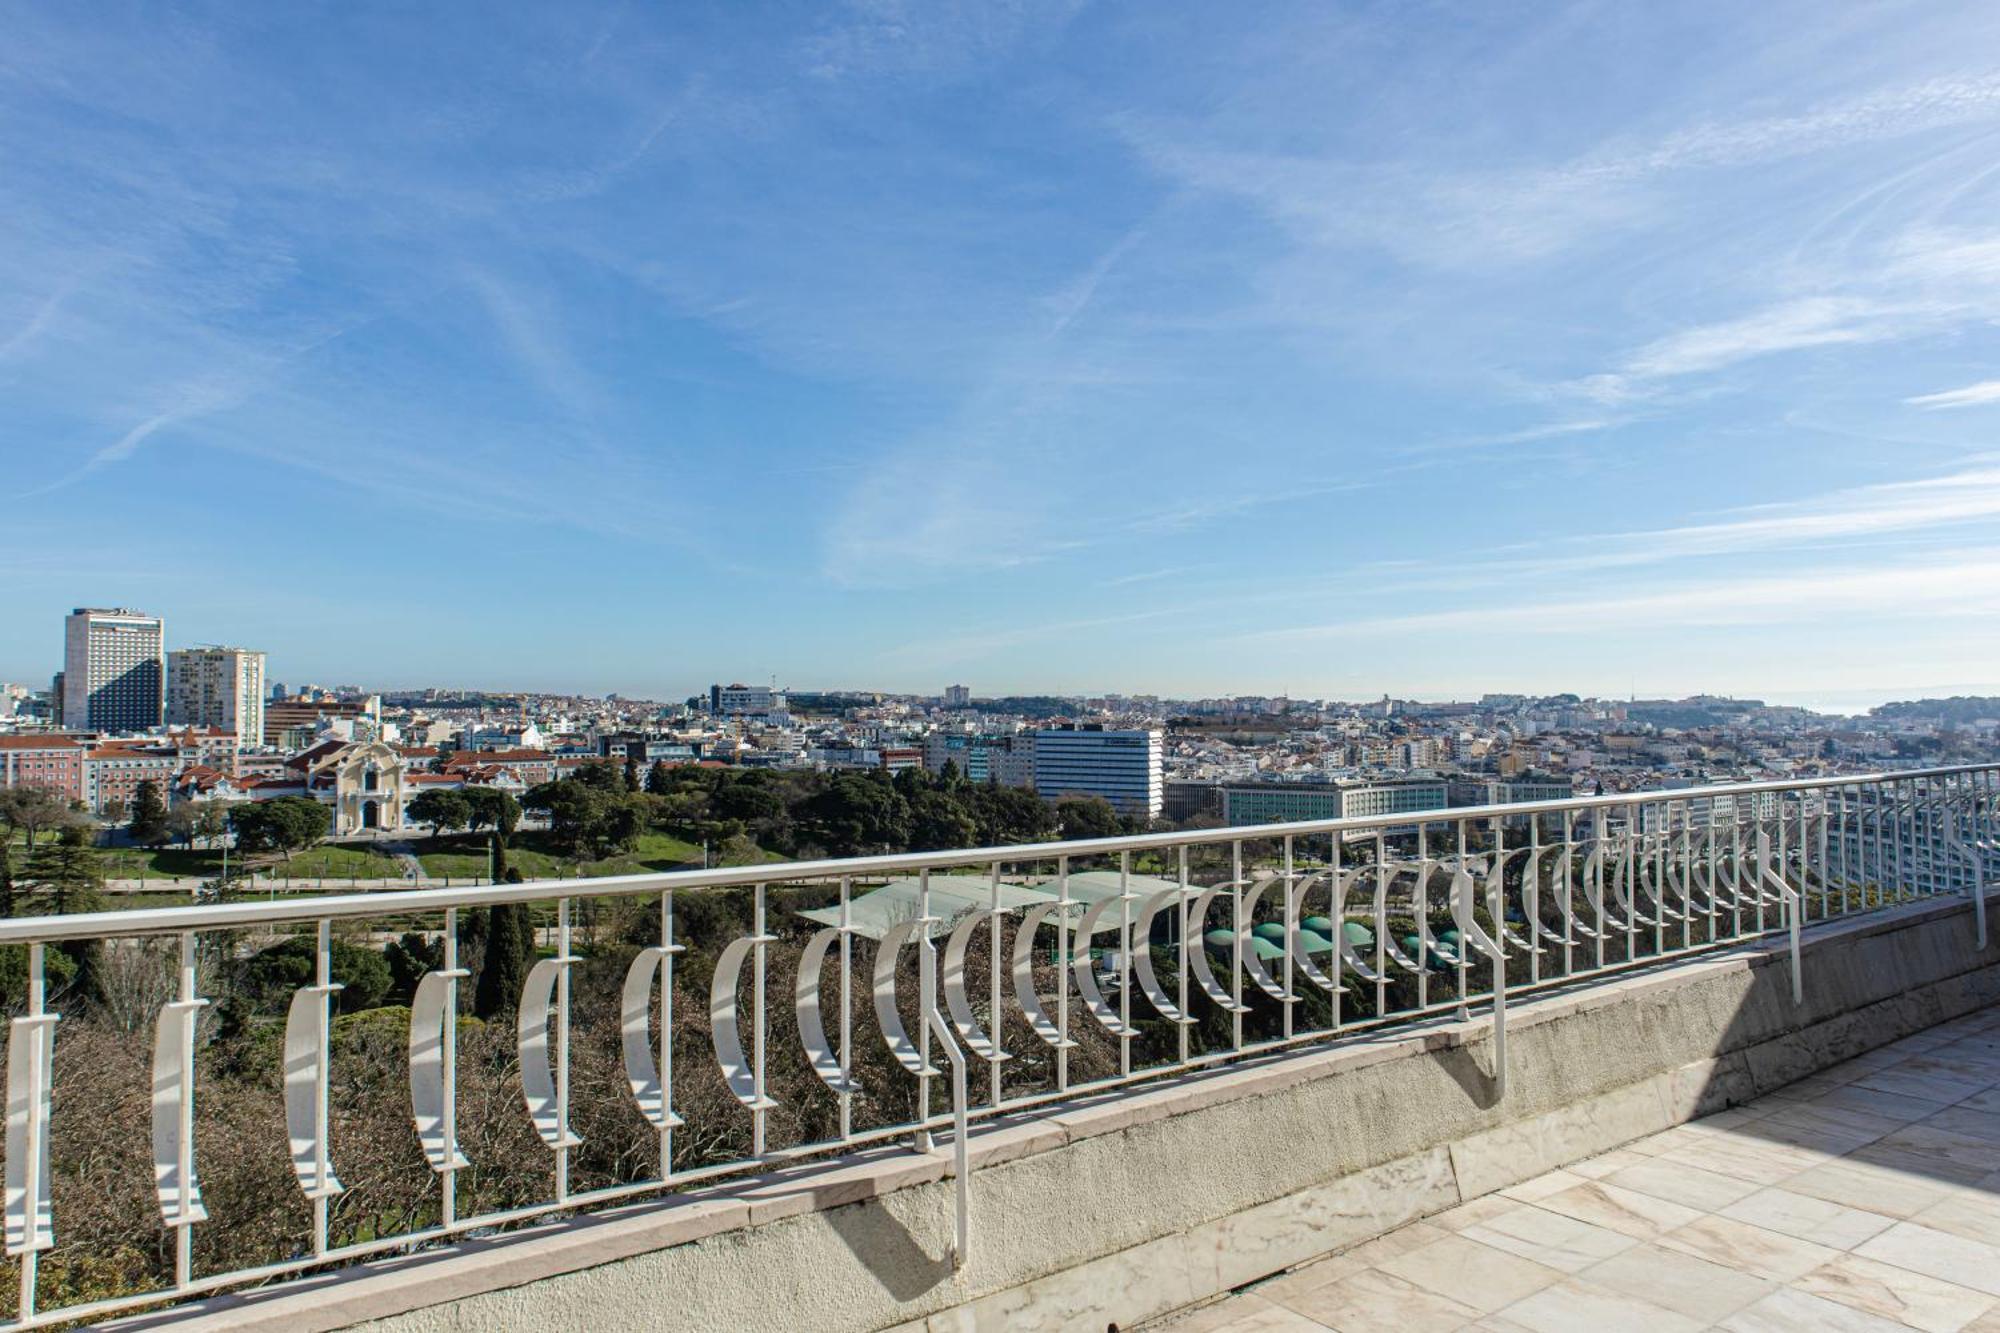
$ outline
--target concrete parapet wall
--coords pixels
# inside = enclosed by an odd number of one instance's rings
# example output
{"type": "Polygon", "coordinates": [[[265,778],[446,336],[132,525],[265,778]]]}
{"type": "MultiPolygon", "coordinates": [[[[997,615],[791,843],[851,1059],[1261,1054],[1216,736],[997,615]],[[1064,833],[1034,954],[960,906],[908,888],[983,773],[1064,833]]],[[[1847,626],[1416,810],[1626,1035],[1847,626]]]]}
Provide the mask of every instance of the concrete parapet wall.
{"type": "Polygon", "coordinates": [[[552,1328],[1052,1330],[1127,1327],[1543,1172],[1745,1100],[1918,1030],[2000,1000],[2000,946],[1975,951],[1970,905],[1963,900],[1914,906],[1812,928],[1804,940],[1804,1005],[1794,1005],[1785,944],[1736,949],[1519,1000],[1509,1006],[1507,1095],[1495,1095],[1490,1030],[1484,1018],[1354,1038],[1074,1103],[982,1127],[971,1142],[973,1243],[964,1269],[949,1266],[953,1197],[947,1158],[887,1149],[704,1193],[576,1219],[139,1320],[144,1325],[194,1318],[201,1327],[306,1330],[362,1325],[404,1331],[552,1328]]]}

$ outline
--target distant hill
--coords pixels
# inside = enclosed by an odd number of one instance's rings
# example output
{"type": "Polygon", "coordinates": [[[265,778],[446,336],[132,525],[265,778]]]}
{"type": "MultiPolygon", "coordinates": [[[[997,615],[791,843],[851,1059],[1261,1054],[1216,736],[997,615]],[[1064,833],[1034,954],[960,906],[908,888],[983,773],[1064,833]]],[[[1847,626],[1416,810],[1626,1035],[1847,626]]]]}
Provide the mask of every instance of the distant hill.
{"type": "Polygon", "coordinates": [[[1978,720],[2000,718],[2000,697],[1986,696],[1954,696],[1949,698],[1890,702],[1870,710],[1870,715],[1881,720],[1936,720],[1956,725],[1968,725],[1978,720]]]}

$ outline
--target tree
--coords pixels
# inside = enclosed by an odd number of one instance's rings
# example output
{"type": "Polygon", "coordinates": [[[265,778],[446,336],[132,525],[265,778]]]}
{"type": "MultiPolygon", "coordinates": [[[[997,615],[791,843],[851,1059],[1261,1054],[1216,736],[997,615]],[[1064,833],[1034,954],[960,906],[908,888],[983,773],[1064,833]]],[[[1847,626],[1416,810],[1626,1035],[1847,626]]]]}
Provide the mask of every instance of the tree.
{"type": "Polygon", "coordinates": [[[1064,839],[1115,837],[1126,831],[1114,808],[1101,796],[1069,795],[1056,801],[1055,814],[1060,836],[1064,839]]]}
{"type": "Polygon", "coordinates": [[[328,808],[309,798],[287,796],[265,801],[245,803],[231,810],[229,818],[235,831],[239,850],[252,854],[278,852],[286,857],[315,843],[327,834],[331,813],[328,808]]]}
{"type": "Polygon", "coordinates": [[[938,850],[973,846],[977,838],[978,826],[960,802],[944,791],[922,791],[910,800],[910,847],[914,850],[938,850]]]}
{"type": "Polygon", "coordinates": [[[157,847],[168,840],[171,833],[168,817],[168,808],[157,783],[151,780],[144,780],[137,787],[130,815],[129,831],[134,842],[147,847],[157,847]]]}
{"type": "Polygon", "coordinates": [[[625,792],[630,793],[640,790],[640,781],[638,765],[636,760],[628,756],[622,769],[622,787],[625,792]]]}
{"type": "Polygon", "coordinates": [[[494,828],[502,840],[511,837],[517,826],[522,812],[520,803],[511,793],[497,788],[482,786],[471,786],[461,790],[469,811],[468,827],[475,832],[485,826],[494,828]]]}
{"type": "Polygon", "coordinates": [[[830,854],[840,856],[906,849],[909,841],[909,806],[902,796],[883,775],[835,774],[826,788],[803,803],[803,820],[830,854]]]}
{"type": "Polygon", "coordinates": [[[406,809],[408,816],[431,826],[434,834],[441,834],[450,829],[461,827],[471,827],[474,814],[472,803],[463,791],[445,788],[427,788],[410,801],[406,809]]]}
{"type": "Polygon", "coordinates": [[[215,801],[199,803],[195,821],[195,836],[211,844],[227,832],[229,826],[228,807],[215,801]]]}
{"type": "Polygon", "coordinates": [[[201,806],[193,802],[184,801],[169,808],[166,819],[167,830],[169,839],[184,846],[192,846],[198,831],[201,806]]]}
{"type": "MultiPolygon", "coordinates": [[[[474,1014],[484,1020],[514,1012],[518,1006],[520,993],[536,950],[526,904],[496,904],[488,910],[484,955],[475,985],[474,1014]]],[[[510,878],[518,883],[519,873],[510,871],[510,878]]]]}
{"type": "Polygon", "coordinates": [[[655,760],[647,772],[643,788],[647,794],[655,796],[667,796],[672,789],[673,784],[670,771],[664,760],[655,760]]]}
{"type": "Polygon", "coordinates": [[[11,853],[6,843],[0,841],[0,917],[12,917],[15,913],[15,891],[11,853]]]}
{"type": "Polygon", "coordinates": [[[607,765],[587,765],[574,776],[538,785],[527,792],[521,803],[528,809],[547,811],[551,836],[560,848],[573,856],[600,858],[631,845],[644,828],[643,795],[618,792],[616,771],[607,765]],[[583,776],[595,770],[611,774],[611,785],[583,776]]]}
{"type": "MultiPolygon", "coordinates": [[[[23,886],[35,901],[33,906],[47,914],[62,915],[103,910],[103,878],[98,856],[83,825],[71,823],[29,857],[23,886]]],[[[57,948],[74,966],[77,987],[87,999],[97,997],[103,944],[96,940],[69,940],[57,948]]]]}
{"type": "Polygon", "coordinates": [[[39,786],[19,786],[0,791],[0,823],[6,824],[10,836],[25,831],[28,850],[33,851],[38,835],[43,832],[59,832],[67,827],[80,826],[88,821],[75,808],[68,797],[56,789],[39,786]]]}

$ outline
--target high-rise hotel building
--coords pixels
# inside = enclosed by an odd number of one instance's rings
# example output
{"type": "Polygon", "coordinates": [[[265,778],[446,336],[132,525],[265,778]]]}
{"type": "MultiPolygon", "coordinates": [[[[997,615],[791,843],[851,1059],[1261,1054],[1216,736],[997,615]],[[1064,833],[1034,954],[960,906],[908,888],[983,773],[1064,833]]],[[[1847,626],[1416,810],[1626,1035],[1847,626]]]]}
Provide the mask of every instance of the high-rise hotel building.
{"type": "Polygon", "coordinates": [[[172,724],[219,728],[236,734],[239,747],[253,747],[262,743],[265,723],[265,653],[230,647],[206,646],[172,651],[168,656],[168,695],[167,720],[172,724]]]}
{"type": "Polygon", "coordinates": [[[77,608],[66,618],[62,706],[62,721],[68,728],[112,732],[142,731],[160,726],[164,720],[166,672],[163,621],[158,617],[123,608],[77,608]]]}
{"type": "Polygon", "coordinates": [[[1163,735],[1158,729],[1107,729],[1095,723],[1038,730],[1033,735],[1034,783],[1040,794],[1051,797],[1069,794],[1100,795],[1122,814],[1158,817],[1163,805],[1163,735]]]}

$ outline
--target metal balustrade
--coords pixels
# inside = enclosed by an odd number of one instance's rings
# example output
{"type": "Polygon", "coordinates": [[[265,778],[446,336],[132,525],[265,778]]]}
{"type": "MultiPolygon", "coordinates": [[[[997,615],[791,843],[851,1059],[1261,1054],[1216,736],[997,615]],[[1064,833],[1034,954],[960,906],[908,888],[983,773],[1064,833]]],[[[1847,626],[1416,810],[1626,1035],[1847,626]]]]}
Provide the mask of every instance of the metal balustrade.
{"type": "Polygon", "coordinates": [[[1970,766],[1809,781],[1768,782],[1181,833],[545,883],[390,892],[0,921],[0,949],[24,954],[7,1049],[6,1256],[20,1271],[14,1328],[91,1318],[502,1228],[535,1217],[726,1181],[800,1159],[900,1141],[928,1153],[948,1134],[958,1193],[951,1258],[961,1264],[970,1247],[966,1145],[971,1122],[1167,1075],[1442,1015],[1490,1017],[1495,1090],[1504,1095],[1507,997],[1787,932],[1794,999],[1803,995],[1797,943],[1805,923],[1941,894],[1972,896],[1977,947],[1985,948],[1987,865],[2000,846],[2000,766],[1970,766]],[[37,1269],[62,1234],[65,1155],[58,1140],[63,1026],[104,1020],[50,1012],[50,951],[89,941],[136,958],[158,937],[173,941],[171,992],[153,1012],[150,1081],[154,1221],[166,1240],[142,1288],[44,1307],[37,1269]],[[204,1201],[196,1132],[203,1113],[204,974],[295,936],[310,950],[312,977],[288,996],[276,1086],[301,1220],[286,1253],[210,1271],[196,1261],[200,1230],[230,1225],[204,1201]],[[378,1201],[349,1210],[333,1102],[341,1069],[338,946],[389,921],[436,951],[408,998],[406,1147],[415,1171],[430,1170],[421,1217],[386,1218],[378,1201]],[[460,960],[468,913],[531,903],[548,918],[514,1008],[511,1060],[465,1064],[469,970],[460,960]],[[476,1074],[485,1093],[504,1085],[546,1159],[549,1186],[536,1197],[487,1196],[463,1101],[476,1074]],[[650,1160],[588,1168],[576,1115],[622,1101],[650,1160]],[[591,1041],[613,1050],[621,1079],[579,1092],[575,1060],[591,1041]],[[625,934],[608,940],[597,918],[620,903],[625,934]],[[705,987],[706,1030],[685,1020],[705,987]],[[693,1088],[715,1091],[694,1124],[693,1088]],[[586,994],[601,1022],[578,1016],[586,994]],[[974,1063],[987,1075],[974,1105],[974,1063]]]}

